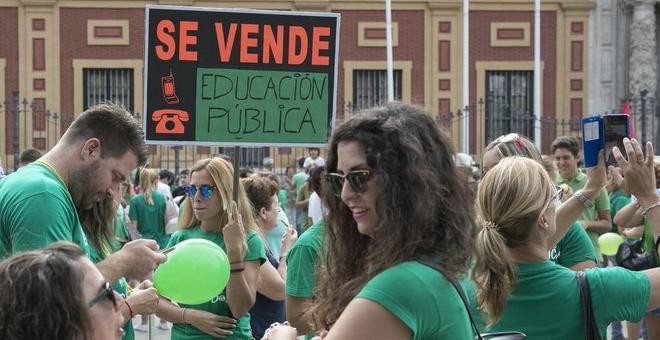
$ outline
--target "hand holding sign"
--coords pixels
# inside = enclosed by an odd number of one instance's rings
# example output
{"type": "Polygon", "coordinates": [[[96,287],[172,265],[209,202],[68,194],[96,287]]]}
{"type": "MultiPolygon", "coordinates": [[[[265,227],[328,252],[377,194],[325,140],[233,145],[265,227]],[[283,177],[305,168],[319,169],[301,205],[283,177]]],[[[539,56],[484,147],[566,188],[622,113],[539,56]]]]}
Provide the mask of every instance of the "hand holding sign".
{"type": "Polygon", "coordinates": [[[229,219],[227,224],[223,227],[222,231],[229,259],[231,263],[244,261],[243,260],[247,251],[245,231],[241,214],[239,213],[237,205],[235,201],[232,201],[229,216],[228,214],[229,219]]]}

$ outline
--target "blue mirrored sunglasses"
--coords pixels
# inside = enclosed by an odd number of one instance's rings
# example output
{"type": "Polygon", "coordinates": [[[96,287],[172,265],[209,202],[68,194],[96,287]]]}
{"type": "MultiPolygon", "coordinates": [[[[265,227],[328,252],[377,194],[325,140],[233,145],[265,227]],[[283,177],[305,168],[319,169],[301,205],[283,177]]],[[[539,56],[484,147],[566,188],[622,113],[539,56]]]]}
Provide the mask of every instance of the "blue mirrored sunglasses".
{"type": "Polygon", "coordinates": [[[196,194],[198,190],[199,191],[202,197],[206,199],[210,198],[212,196],[213,192],[216,187],[211,185],[204,185],[197,187],[193,185],[188,185],[184,187],[185,194],[193,199],[196,194]]]}

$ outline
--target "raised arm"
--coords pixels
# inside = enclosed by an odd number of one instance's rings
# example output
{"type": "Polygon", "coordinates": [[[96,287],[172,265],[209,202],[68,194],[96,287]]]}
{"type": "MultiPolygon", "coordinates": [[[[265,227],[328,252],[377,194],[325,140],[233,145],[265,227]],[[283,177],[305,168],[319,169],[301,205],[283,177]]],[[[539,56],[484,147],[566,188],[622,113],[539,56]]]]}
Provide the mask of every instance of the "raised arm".
{"type": "MultiPolygon", "coordinates": [[[[586,210],[586,206],[574,194],[557,209],[556,216],[556,232],[550,239],[548,243],[548,248],[552,249],[564,236],[573,223],[578,220],[581,214],[586,210]]],[[[587,169],[586,173],[588,177],[585,186],[581,191],[581,195],[593,202],[606,183],[607,175],[604,159],[602,151],[599,155],[597,166],[587,169]]]]}
{"type": "Polygon", "coordinates": [[[649,141],[646,145],[646,156],[645,158],[640,145],[635,139],[629,140],[626,138],[624,141],[625,150],[628,160],[624,159],[619,149],[615,147],[613,153],[621,169],[624,179],[622,183],[622,187],[625,191],[635,195],[640,206],[641,213],[653,230],[656,239],[660,234],[660,199],[655,189],[655,184],[656,180],[653,163],[653,157],[654,153],[652,144],[649,141]]]}

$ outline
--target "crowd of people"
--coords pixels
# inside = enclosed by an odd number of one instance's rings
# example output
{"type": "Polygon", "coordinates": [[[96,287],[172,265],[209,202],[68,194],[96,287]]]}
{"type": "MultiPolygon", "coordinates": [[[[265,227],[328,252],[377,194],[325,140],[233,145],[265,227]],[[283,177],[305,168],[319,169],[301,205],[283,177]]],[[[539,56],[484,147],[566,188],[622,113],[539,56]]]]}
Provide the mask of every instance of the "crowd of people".
{"type": "Polygon", "coordinates": [[[628,339],[660,339],[660,267],[630,270],[600,251],[599,236],[609,232],[620,234],[630,243],[641,242],[657,263],[656,239],[660,236],[660,170],[653,162],[653,146],[625,138],[623,150],[613,149],[618,166],[606,168],[602,153],[597,166],[582,170],[580,141],[560,135],[551,145],[549,155],[543,155],[527,137],[513,133],[500,136],[486,146],[479,166],[469,155],[456,153],[450,139],[425,111],[406,104],[392,103],[358,113],[334,129],[324,158],[319,148],[309,148],[309,156],[279,170],[269,157],[260,169],[234,169],[230,159],[221,156],[202,159],[179,173],[148,167],[143,130],[129,112],[114,104],[98,104],[79,115],[53,149],[42,155],[27,155],[21,169],[0,179],[0,320],[0,339],[134,339],[136,332],[145,332],[148,315],[157,315],[162,329],[171,329],[171,339],[294,339],[299,336],[332,339],[472,339],[486,333],[511,334],[528,339],[605,337],[609,325],[614,339],[622,339],[622,321],[627,327],[628,339]],[[154,269],[168,258],[160,251],[190,239],[205,239],[218,245],[228,255],[230,276],[226,288],[209,301],[195,306],[176,302],[159,295],[152,283],[154,269]],[[241,181],[234,187],[234,171],[240,171],[241,181]],[[140,314],[143,322],[133,327],[132,319],[140,314]]]}

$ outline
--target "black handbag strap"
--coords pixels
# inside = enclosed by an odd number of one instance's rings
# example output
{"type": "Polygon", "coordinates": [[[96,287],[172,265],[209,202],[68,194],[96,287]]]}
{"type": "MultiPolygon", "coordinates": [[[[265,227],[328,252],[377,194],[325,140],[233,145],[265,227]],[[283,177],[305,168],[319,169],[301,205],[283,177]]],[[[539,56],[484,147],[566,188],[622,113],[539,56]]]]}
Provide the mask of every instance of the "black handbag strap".
{"type": "Polygon", "coordinates": [[[585,272],[581,271],[577,271],[576,275],[580,292],[581,299],[585,325],[586,340],[601,340],[595,321],[589,285],[585,272]]]}
{"type": "Polygon", "coordinates": [[[438,263],[427,260],[416,260],[420,263],[434,269],[439,272],[453,285],[464,304],[466,311],[468,315],[473,329],[476,335],[475,339],[483,340],[479,330],[473,317],[466,297],[462,288],[455,278],[448,272],[438,263]]]}

